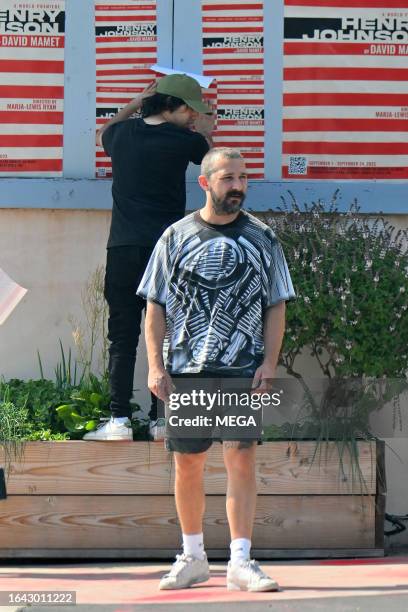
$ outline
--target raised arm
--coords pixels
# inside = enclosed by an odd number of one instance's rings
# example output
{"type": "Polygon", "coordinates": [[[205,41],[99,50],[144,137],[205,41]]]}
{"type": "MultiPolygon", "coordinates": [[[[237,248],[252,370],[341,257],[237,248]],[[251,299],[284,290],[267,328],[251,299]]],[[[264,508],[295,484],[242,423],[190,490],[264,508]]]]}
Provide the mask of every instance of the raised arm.
{"type": "Polygon", "coordinates": [[[102,140],[102,133],[111,125],[126,120],[141,109],[143,100],[148,97],[154,94],[156,90],[156,82],[153,81],[139,94],[113,117],[106,122],[96,133],[96,144],[103,147],[102,140]]]}

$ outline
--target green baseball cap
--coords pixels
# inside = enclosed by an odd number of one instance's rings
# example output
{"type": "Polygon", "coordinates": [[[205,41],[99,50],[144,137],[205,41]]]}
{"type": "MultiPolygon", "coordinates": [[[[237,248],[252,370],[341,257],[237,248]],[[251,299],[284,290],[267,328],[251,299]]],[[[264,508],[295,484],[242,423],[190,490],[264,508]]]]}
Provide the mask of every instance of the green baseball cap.
{"type": "Polygon", "coordinates": [[[182,99],[189,107],[198,112],[208,114],[213,112],[210,107],[205,104],[202,100],[202,93],[200,85],[195,79],[184,74],[171,74],[158,79],[156,89],[157,93],[170,95],[182,99]]]}

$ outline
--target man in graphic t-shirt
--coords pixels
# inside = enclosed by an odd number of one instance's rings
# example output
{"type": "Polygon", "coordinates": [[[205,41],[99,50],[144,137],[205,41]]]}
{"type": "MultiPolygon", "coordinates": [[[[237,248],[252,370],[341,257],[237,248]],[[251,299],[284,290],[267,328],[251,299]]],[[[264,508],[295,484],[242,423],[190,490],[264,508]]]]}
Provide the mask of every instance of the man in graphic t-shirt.
{"type": "MultiPolygon", "coordinates": [[[[129,421],[131,414],[130,400],[132,396],[134,371],[142,312],[146,304],[136,291],[154,246],[162,232],[172,223],[182,218],[185,213],[186,195],[185,174],[189,162],[199,164],[211,145],[211,133],[214,123],[211,110],[203,102],[199,83],[187,75],[177,74],[161,78],[137,97],[98,131],[98,140],[112,160],[113,182],[112,190],[113,200],[112,220],[107,248],[105,295],[109,307],[108,336],[110,341],[109,356],[109,371],[112,419],[84,436],[84,440],[122,440],[133,439],[129,421]],[[137,110],[141,110],[142,118],[127,120],[137,110]]],[[[151,429],[153,436],[159,428],[155,426],[157,415],[156,397],[152,395],[152,406],[150,411],[151,429]]]]}
{"type": "MultiPolygon", "coordinates": [[[[137,293],[147,299],[146,338],[149,366],[149,388],[163,401],[168,400],[179,377],[251,377],[253,388],[263,392],[271,389],[283,337],[285,318],[285,301],[295,297],[290,275],[281,246],[270,228],[241,209],[247,189],[247,177],[244,160],[237,149],[213,149],[204,157],[199,182],[206,194],[206,203],[203,208],[169,227],[161,237],[152,255],[137,293]],[[167,356],[163,362],[163,345],[167,356]]],[[[184,552],[176,560],[170,572],[162,578],[159,589],[180,589],[209,579],[209,570],[203,542],[202,523],[205,501],[203,486],[203,472],[207,451],[212,443],[211,437],[166,437],[166,449],[174,452],[176,469],[175,490],[176,506],[182,530],[184,552]]],[[[227,572],[228,589],[259,591],[277,590],[277,583],[264,573],[250,555],[251,538],[256,501],[255,464],[256,440],[223,440],[224,460],[228,476],[227,513],[231,536],[231,557],[227,572]]]]}

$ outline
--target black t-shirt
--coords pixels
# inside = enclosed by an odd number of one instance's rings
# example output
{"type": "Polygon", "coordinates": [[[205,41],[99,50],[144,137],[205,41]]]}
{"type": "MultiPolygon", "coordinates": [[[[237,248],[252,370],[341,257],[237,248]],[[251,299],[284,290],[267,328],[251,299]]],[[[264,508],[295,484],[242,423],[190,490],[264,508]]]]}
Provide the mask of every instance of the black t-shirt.
{"type": "Polygon", "coordinates": [[[112,190],[113,200],[112,219],[108,247],[131,245],[153,246],[166,228],[184,216],[186,203],[185,174],[189,161],[199,165],[209,148],[205,138],[199,133],[168,123],[149,125],[142,119],[132,119],[111,125],[102,135],[103,147],[112,160],[113,181],[112,190]]]}

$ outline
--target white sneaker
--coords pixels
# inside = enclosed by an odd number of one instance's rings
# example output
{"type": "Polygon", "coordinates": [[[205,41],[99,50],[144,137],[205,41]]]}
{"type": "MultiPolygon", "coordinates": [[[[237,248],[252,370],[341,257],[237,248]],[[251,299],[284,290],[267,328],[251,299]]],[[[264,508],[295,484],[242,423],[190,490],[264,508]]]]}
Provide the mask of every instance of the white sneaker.
{"type": "Polygon", "coordinates": [[[209,567],[206,554],[204,552],[204,559],[201,560],[190,555],[184,553],[176,556],[176,561],[173,565],[169,573],[165,574],[162,578],[159,584],[159,590],[176,589],[180,589],[187,588],[195,584],[208,581],[210,577],[209,571],[209,567]]]}
{"type": "Polygon", "coordinates": [[[257,592],[270,591],[279,591],[279,586],[275,581],[262,571],[256,560],[248,560],[232,564],[230,560],[228,564],[227,573],[227,590],[237,590],[257,592]]]}
{"type": "Polygon", "coordinates": [[[113,417],[105,423],[103,422],[98,426],[96,430],[91,431],[84,435],[82,439],[88,441],[116,441],[133,440],[133,433],[130,425],[130,421],[123,423],[118,423],[113,417]]]}
{"type": "Polygon", "coordinates": [[[149,427],[149,432],[154,441],[164,440],[165,436],[166,428],[166,423],[165,418],[160,418],[155,421],[151,421],[149,427]]]}

